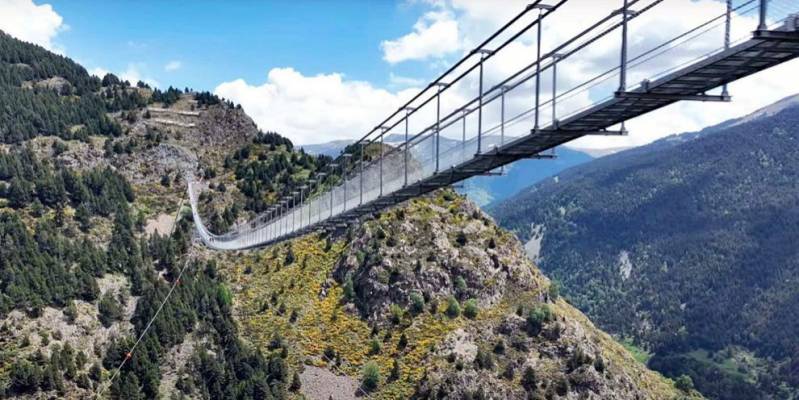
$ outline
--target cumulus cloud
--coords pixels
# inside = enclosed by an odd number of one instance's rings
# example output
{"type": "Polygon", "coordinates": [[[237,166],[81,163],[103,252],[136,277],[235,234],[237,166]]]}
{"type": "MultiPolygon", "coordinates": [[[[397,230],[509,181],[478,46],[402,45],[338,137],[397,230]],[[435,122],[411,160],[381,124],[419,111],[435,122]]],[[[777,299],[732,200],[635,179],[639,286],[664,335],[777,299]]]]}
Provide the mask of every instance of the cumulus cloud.
{"type": "Polygon", "coordinates": [[[345,79],[343,75],[335,73],[306,76],[291,68],[274,68],[268,72],[266,82],[256,86],[240,79],[220,84],[215,90],[215,94],[240,104],[255,121],[261,129],[278,131],[298,144],[317,143],[340,139],[349,139],[363,135],[414,93],[416,89],[409,89],[393,92],[377,88],[366,82],[345,79]]]}
{"type": "Polygon", "coordinates": [[[40,45],[52,51],[62,52],[60,48],[52,41],[59,33],[67,28],[61,16],[53,10],[52,6],[48,4],[42,5],[37,5],[31,0],[2,0],[0,4],[0,29],[19,39],[40,45]]]}
{"type": "MultiPolygon", "coordinates": [[[[158,81],[146,75],[142,72],[146,65],[142,63],[129,63],[125,70],[120,72],[113,72],[116,75],[123,81],[127,81],[134,85],[139,81],[143,81],[152,87],[159,87],[160,85],[158,81]]],[[[96,67],[87,71],[91,74],[101,78],[107,74],[112,72],[104,68],[100,67],[96,67]]]]}
{"type": "MultiPolygon", "coordinates": [[[[390,72],[387,91],[366,82],[352,81],[336,73],[306,76],[290,68],[277,68],[270,71],[264,84],[250,83],[240,79],[219,85],[214,92],[219,95],[241,104],[263,130],[277,130],[300,144],[324,142],[331,140],[360,137],[385,118],[427,82],[390,72]]],[[[509,0],[500,7],[478,0],[426,0],[430,7],[407,35],[383,43],[384,60],[392,64],[407,60],[423,60],[435,71],[447,66],[504,23],[527,4],[527,0],[509,0]],[[447,33],[429,33],[440,29],[447,33]]],[[[748,113],[795,92],[798,88],[783,84],[784,77],[796,75],[799,61],[790,63],[745,79],[730,86],[734,101],[726,104],[683,102],[638,118],[628,123],[629,137],[588,137],[569,144],[576,147],[606,148],[644,144],[671,134],[691,131],[748,113]]],[[[712,0],[671,0],[660,5],[650,14],[644,14],[631,24],[630,58],[634,58],[645,50],[723,12],[724,3],[712,0]],[[682,18],[665,18],[680,14],[682,18]]],[[[612,35],[559,66],[558,89],[560,93],[616,65],[619,57],[618,36],[612,35]]],[[[544,52],[573,35],[617,6],[617,0],[597,0],[590,2],[572,2],[544,26],[544,52]]],[[[668,52],[631,70],[629,80],[631,85],[668,67],[680,64],[721,46],[722,29],[716,28],[680,50],[668,52]]],[[[492,87],[507,76],[532,62],[535,52],[535,35],[527,34],[522,40],[512,44],[486,64],[484,88],[492,87]]],[[[581,92],[559,103],[559,117],[613,94],[619,79],[614,77],[588,91],[581,92]]],[[[472,74],[442,95],[442,116],[459,107],[478,94],[477,74],[472,74]]],[[[529,83],[506,95],[506,120],[531,108],[533,86],[529,83]]],[[[411,118],[411,134],[435,122],[434,101],[411,118]]],[[[483,112],[483,132],[496,133],[500,117],[498,102],[494,102],[483,112]]],[[[732,37],[748,36],[755,22],[752,16],[736,16],[732,37]]],[[[527,114],[507,129],[506,135],[527,134],[532,126],[532,116],[527,114]]],[[[542,82],[543,99],[548,101],[552,79],[547,71],[542,82]]],[[[442,135],[457,138],[461,136],[459,124],[444,131],[442,135]]],[[[468,136],[476,133],[476,119],[473,115],[467,122],[468,136]]],[[[549,122],[551,109],[543,107],[541,121],[549,122]]]]}
{"type": "MultiPolygon", "coordinates": [[[[595,148],[641,145],[671,134],[691,131],[748,113],[796,92],[798,87],[779,83],[786,77],[799,74],[799,60],[744,79],[729,86],[734,99],[728,104],[682,102],[635,119],[628,124],[631,134],[627,137],[593,137],[581,139],[570,145],[595,148]]],[[[630,25],[630,59],[645,51],[724,12],[724,2],[712,0],[672,0],[661,4],[634,20],[630,25]]],[[[444,15],[458,27],[458,38],[452,41],[461,45],[461,52],[430,62],[439,66],[444,61],[449,64],[479,43],[527,5],[528,0],[505,0],[500,8],[495,3],[478,0],[439,0],[428,2],[434,12],[444,15]]],[[[543,24],[543,49],[545,53],[619,6],[618,0],[597,0],[589,2],[568,2],[543,24]]],[[[618,36],[614,33],[561,64],[559,70],[558,88],[561,92],[618,65],[619,53],[618,36]]],[[[674,66],[681,65],[722,46],[723,27],[719,24],[685,46],[635,66],[627,73],[630,86],[674,66]]],[[[485,67],[485,86],[490,87],[534,60],[536,36],[530,32],[498,54],[485,67]]],[[[614,77],[585,92],[580,93],[559,105],[561,113],[579,109],[609,95],[618,87],[618,78],[614,77]]],[[[532,88],[529,84],[517,93],[509,93],[508,116],[530,109],[532,88]]],[[[749,37],[756,24],[755,13],[733,16],[732,39],[749,37]]],[[[457,89],[464,97],[473,97],[477,91],[476,76],[469,76],[457,89]]],[[[546,72],[542,85],[545,100],[549,98],[551,77],[546,72]]],[[[525,126],[516,133],[529,131],[531,116],[517,124],[525,126]]],[[[489,124],[496,119],[496,111],[487,110],[489,124]]],[[[548,120],[550,111],[544,107],[542,119],[548,120]]],[[[418,22],[413,32],[405,37],[420,32],[418,22]]],[[[520,23],[532,22],[532,14],[520,23]]]]}
{"type": "Polygon", "coordinates": [[[458,23],[449,12],[431,11],[424,14],[415,24],[412,32],[394,40],[386,40],[381,43],[384,60],[392,64],[410,60],[423,60],[444,56],[460,50],[459,33],[458,23]]]}
{"type": "Polygon", "coordinates": [[[411,87],[422,87],[428,83],[423,79],[408,77],[395,74],[392,72],[390,72],[389,77],[389,82],[391,86],[400,88],[411,87]]]}
{"type": "Polygon", "coordinates": [[[172,60],[165,64],[164,69],[165,71],[170,72],[175,71],[181,68],[182,68],[182,62],[177,60],[172,60]]]}

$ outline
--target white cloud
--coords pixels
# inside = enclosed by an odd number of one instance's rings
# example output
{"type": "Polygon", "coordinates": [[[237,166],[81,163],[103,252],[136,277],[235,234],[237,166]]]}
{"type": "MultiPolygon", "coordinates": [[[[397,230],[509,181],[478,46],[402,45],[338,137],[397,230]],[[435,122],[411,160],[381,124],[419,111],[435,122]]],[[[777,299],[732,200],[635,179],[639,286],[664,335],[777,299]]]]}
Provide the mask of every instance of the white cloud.
{"type": "Polygon", "coordinates": [[[408,77],[394,74],[393,72],[390,72],[389,77],[389,82],[390,86],[399,88],[414,87],[422,87],[428,83],[423,79],[408,77]]]}
{"type": "MultiPolygon", "coordinates": [[[[240,104],[262,129],[279,131],[299,144],[316,143],[339,139],[360,137],[395,110],[406,99],[416,93],[416,89],[399,89],[424,86],[424,81],[390,72],[388,90],[377,88],[367,82],[351,81],[339,73],[305,76],[289,67],[270,70],[265,84],[252,84],[240,79],[220,84],[215,93],[240,104]]],[[[384,59],[392,64],[406,60],[426,60],[433,70],[446,66],[505,22],[529,1],[523,0],[497,7],[488,2],[475,0],[426,0],[431,8],[413,28],[412,32],[396,40],[383,42],[384,59]],[[434,26],[442,23],[449,27],[446,34],[430,34],[434,26]]],[[[603,148],[644,144],[670,134],[694,130],[748,113],[798,91],[799,87],[785,84],[784,77],[796,75],[799,60],[745,79],[730,86],[734,101],[729,104],[683,102],[635,119],[628,124],[631,134],[627,137],[589,137],[569,144],[578,147],[603,148]]],[[[656,7],[657,13],[645,14],[631,24],[630,58],[634,57],[643,51],[694,26],[723,11],[723,3],[712,0],[672,0],[656,7]],[[679,19],[663,16],[682,15],[679,19]]],[[[618,35],[611,36],[559,66],[559,93],[616,65],[619,56],[618,35]]],[[[597,0],[590,2],[576,2],[544,26],[544,51],[574,34],[618,5],[616,0],[597,0]]],[[[527,34],[523,40],[509,46],[486,64],[484,89],[490,87],[532,61],[535,53],[534,36],[527,34]]],[[[669,53],[631,70],[629,80],[632,84],[657,72],[705,53],[721,45],[721,31],[717,29],[693,42],[685,51],[669,53]]],[[[478,86],[476,74],[472,74],[441,96],[441,111],[444,116],[474,97],[478,86]]],[[[616,77],[591,90],[579,93],[568,101],[559,102],[560,115],[585,106],[613,93],[618,85],[616,77]]],[[[510,118],[530,108],[532,101],[532,86],[528,84],[506,95],[506,116],[510,118]]],[[[435,122],[434,101],[411,118],[411,134],[435,122]]],[[[498,133],[499,109],[496,101],[484,110],[483,117],[483,132],[498,133]]],[[[753,18],[736,16],[732,37],[749,35],[753,18]]],[[[532,117],[526,116],[507,130],[506,135],[529,134],[532,117]]],[[[549,99],[551,77],[547,71],[542,82],[543,100],[549,99]]],[[[443,136],[460,137],[460,125],[443,131],[443,136]]],[[[476,117],[467,119],[469,135],[476,133],[476,117]]],[[[549,122],[551,109],[543,108],[541,121],[549,122]]]]}
{"type": "Polygon", "coordinates": [[[31,0],[1,0],[0,5],[0,29],[13,36],[24,41],[31,42],[42,46],[52,51],[63,52],[53,41],[58,33],[67,29],[62,17],[54,11],[50,4],[37,5],[31,0]]]}
{"type": "Polygon", "coordinates": [[[142,70],[146,69],[146,65],[142,63],[129,63],[125,71],[124,71],[119,74],[120,79],[129,81],[129,82],[134,85],[140,80],[144,82],[153,87],[159,87],[160,85],[158,81],[150,77],[145,75],[142,70]]]}
{"type": "Polygon", "coordinates": [[[449,12],[433,11],[424,14],[415,24],[412,32],[394,40],[386,40],[381,43],[384,60],[392,64],[410,60],[423,60],[431,58],[438,58],[460,50],[459,33],[458,23],[449,12]]]}
{"type": "Polygon", "coordinates": [[[125,70],[121,72],[110,71],[101,67],[96,67],[88,70],[89,73],[102,79],[107,74],[111,72],[118,76],[121,80],[130,82],[133,86],[140,80],[146,83],[152,87],[159,87],[160,85],[158,81],[144,74],[141,70],[146,69],[146,65],[142,63],[129,63],[125,70]]]}
{"type": "Polygon", "coordinates": [[[274,68],[268,72],[267,81],[260,85],[252,85],[240,79],[220,84],[214,92],[218,95],[242,105],[247,114],[252,117],[261,129],[277,131],[298,144],[318,143],[341,139],[349,139],[362,136],[401,104],[402,100],[409,98],[417,90],[409,89],[394,93],[377,88],[366,82],[347,80],[339,73],[306,76],[291,68],[274,68]]]}
{"type": "Polygon", "coordinates": [[[177,60],[171,60],[173,61],[169,61],[164,67],[164,70],[168,72],[176,71],[177,70],[181,68],[182,68],[182,62],[177,60]]]}
{"type": "Polygon", "coordinates": [[[111,71],[109,71],[100,67],[96,67],[89,70],[88,69],[89,74],[93,75],[97,77],[102,78],[107,74],[111,71]]]}
{"type": "MultiPolygon", "coordinates": [[[[799,91],[799,86],[786,84],[784,77],[799,75],[799,60],[744,79],[729,86],[734,102],[727,104],[682,102],[635,119],[627,125],[632,134],[627,137],[592,137],[582,139],[570,145],[595,148],[641,145],[671,134],[697,130],[730,118],[741,116],[799,91]]],[[[672,0],[660,4],[630,23],[630,59],[645,51],[724,12],[724,2],[713,0],[672,0]]],[[[442,62],[448,66],[464,53],[474,47],[525,7],[529,0],[505,0],[499,8],[496,3],[479,0],[428,0],[432,11],[448,17],[458,29],[458,38],[451,41],[461,45],[461,51],[448,57],[435,59],[428,64],[440,71],[442,62]]],[[[543,54],[620,6],[618,0],[592,0],[567,3],[543,24],[543,54]]],[[[618,65],[619,51],[618,36],[615,32],[559,65],[558,88],[561,92],[618,65]]],[[[643,79],[696,58],[722,45],[723,27],[719,25],[686,46],[634,67],[628,73],[629,86],[634,86],[643,79]]],[[[534,32],[529,32],[520,40],[509,46],[485,65],[485,87],[491,87],[520,68],[533,62],[536,49],[534,32]]],[[[561,115],[570,110],[576,110],[612,94],[618,85],[618,78],[613,78],[558,105],[561,115]]],[[[532,98],[532,85],[527,85],[522,93],[509,93],[507,115],[511,116],[528,109],[532,98]]],[[[734,15],[732,38],[748,37],[756,24],[756,16],[749,14],[745,16],[734,15]]],[[[471,75],[455,88],[463,98],[472,97],[477,93],[477,78],[471,75]]],[[[546,71],[542,83],[543,100],[549,100],[551,75],[546,71]]],[[[484,117],[484,126],[494,126],[498,120],[496,110],[489,109],[484,117]]],[[[530,116],[515,127],[514,135],[528,131],[532,124],[530,116]]],[[[550,109],[544,108],[542,120],[549,121],[550,109]]],[[[531,22],[534,15],[528,15],[517,26],[531,22]]],[[[418,22],[414,31],[402,38],[421,32],[418,22]]],[[[498,41],[488,46],[497,46],[498,41]]]]}

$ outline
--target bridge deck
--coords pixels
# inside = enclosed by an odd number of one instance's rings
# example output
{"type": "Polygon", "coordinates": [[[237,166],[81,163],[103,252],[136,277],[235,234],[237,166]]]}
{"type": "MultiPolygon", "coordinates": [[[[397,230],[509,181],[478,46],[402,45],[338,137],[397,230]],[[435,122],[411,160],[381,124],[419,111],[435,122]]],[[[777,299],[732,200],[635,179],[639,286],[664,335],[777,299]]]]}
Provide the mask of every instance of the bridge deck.
{"type": "Polygon", "coordinates": [[[650,83],[648,92],[641,87],[631,91],[640,95],[626,96],[619,94],[613,98],[593,106],[560,122],[556,130],[551,126],[515,140],[493,150],[479,155],[463,163],[368,203],[327,220],[320,227],[331,227],[399,203],[406,200],[495,169],[518,160],[539,154],[564,143],[607,128],[685,99],[701,99],[696,96],[741,78],[748,76],[790,60],[799,57],[799,32],[766,31],[756,32],[753,38],[709,58],[683,68],[650,83]]]}
{"type": "MultiPolygon", "coordinates": [[[[480,175],[520,159],[535,156],[557,146],[586,135],[601,133],[610,127],[682,100],[702,101],[730,99],[723,96],[706,96],[708,91],[795,58],[799,57],[799,31],[759,31],[754,33],[751,39],[699,61],[676,70],[651,82],[644,83],[629,92],[621,93],[562,120],[555,126],[550,125],[484,153],[478,154],[468,160],[358,206],[305,226],[272,238],[259,232],[249,232],[253,236],[237,242],[235,249],[242,249],[262,246],[305,234],[314,230],[335,228],[364,216],[476,175],[480,175]]],[[[204,237],[212,237],[206,243],[209,247],[222,249],[234,246],[223,246],[224,237],[215,237],[206,231],[195,209],[194,218],[204,237]]],[[[191,184],[190,195],[196,200],[191,184]]],[[[196,201],[192,201],[194,210],[196,201]]]]}

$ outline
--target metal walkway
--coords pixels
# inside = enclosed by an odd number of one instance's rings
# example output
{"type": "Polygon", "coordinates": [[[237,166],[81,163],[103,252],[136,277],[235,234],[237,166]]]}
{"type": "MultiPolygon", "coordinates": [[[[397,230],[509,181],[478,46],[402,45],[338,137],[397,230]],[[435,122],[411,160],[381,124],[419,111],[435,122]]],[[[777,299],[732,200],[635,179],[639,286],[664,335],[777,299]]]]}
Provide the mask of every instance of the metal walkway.
{"type": "Polygon", "coordinates": [[[647,13],[653,13],[664,0],[623,0],[622,9],[614,10],[572,38],[544,51],[542,26],[561,9],[581,1],[560,0],[548,6],[537,0],[359,141],[353,153],[343,154],[329,168],[342,168],[343,182],[322,192],[318,186],[324,172],[265,213],[223,235],[214,235],[204,226],[198,210],[198,191],[202,183],[190,180],[188,188],[194,219],[203,244],[217,250],[236,250],[263,246],[322,229],[331,229],[406,200],[477,175],[496,173],[498,168],[523,158],[547,158],[555,156],[548,152],[562,144],[587,135],[625,135],[624,122],[679,101],[731,101],[726,84],[799,57],[799,14],[799,5],[794,1],[729,1],[719,15],[668,40],[643,50],[627,45],[633,20],[647,13]],[[606,45],[613,32],[619,33],[620,60],[618,66],[584,81],[568,85],[556,72],[571,60],[577,63],[590,59],[590,47],[606,45]],[[533,29],[533,40],[526,41],[537,51],[531,62],[487,89],[483,83],[493,60],[500,68],[509,62],[498,55],[533,29]],[[462,93],[476,85],[478,95],[443,114],[441,108],[452,103],[445,98],[447,92],[462,93]],[[721,37],[719,48],[699,54],[689,53],[715,33],[721,37]],[[735,42],[730,39],[734,24],[749,24],[754,20],[753,30],[735,42]],[[363,149],[371,144],[380,144],[381,156],[368,162],[363,149]],[[383,145],[389,135],[404,134],[404,140],[388,148],[383,145]],[[585,102],[603,90],[610,93],[605,100],[585,102]],[[641,78],[640,84],[629,90],[626,85],[631,76],[641,78]],[[458,144],[441,149],[442,136],[458,144]],[[772,18],[768,8],[777,9],[782,17],[772,18]],[[545,70],[552,81],[541,83],[545,70]],[[516,128],[515,135],[505,132],[516,128]]]}

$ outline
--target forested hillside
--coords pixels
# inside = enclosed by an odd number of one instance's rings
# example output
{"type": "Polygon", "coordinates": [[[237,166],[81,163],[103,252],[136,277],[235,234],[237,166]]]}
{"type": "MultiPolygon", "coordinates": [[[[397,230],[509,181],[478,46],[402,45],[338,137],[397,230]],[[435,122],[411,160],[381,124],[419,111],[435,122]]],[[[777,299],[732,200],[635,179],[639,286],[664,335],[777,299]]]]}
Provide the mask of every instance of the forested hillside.
{"type": "Polygon", "coordinates": [[[779,112],[756,113],[757,117],[728,122],[696,134],[669,138],[645,147],[602,158],[561,174],[558,180],[537,185],[491,210],[501,225],[515,231],[544,270],[562,282],[567,296],[604,328],[651,351],[650,366],[673,376],[687,372],[704,393],[718,399],[793,398],[799,397],[799,314],[799,248],[795,244],[799,229],[799,107],[788,99],[770,108],[779,112]]]}
{"type": "MultiPolygon", "coordinates": [[[[237,112],[208,92],[191,95],[172,88],[165,91],[153,90],[139,82],[136,88],[110,74],[101,79],[89,76],[84,68],[66,58],[0,33],[0,137],[5,144],[0,149],[0,397],[41,398],[91,398],[95,396],[129,399],[155,398],[176,390],[184,396],[207,398],[284,398],[290,386],[289,370],[279,353],[265,353],[240,341],[232,315],[230,294],[220,279],[216,265],[198,256],[190,244],[191,220],[182,218],[170,229],[149,229],[152,219],[163,210],[174,218],[183,188],[170,189],[131,183],[129,177],[148,173],[127,162],[175,138],[173,131],[154,125],[140,133],[134,122],[150,116],[146,106],[167,107],[189,96],[199,108],[217,107],[216,113],[237,112]],[[127,352],[146,328],[173,284],[175,291],[133,353],[127,352]],[[111,380],[123,359],[127,365],[111,380]],[[187,273],[178,280],[179,270],[185,266],[187,273]]],[[[158,183],[160,174],[149,179],[158,183]]]]}
{"type": "MultiPolygon", "coordinates": [[[[208,187],[202,197],[202,210],[219,232],[252,216],[277,199],[309,181],[312,172],[325,169],[332,159],[307,155],[278,133],[262,133],[240,108],[208,92],[150,88],[142,82],[132,85],[110,74],[98,79],[70,60],[2,35],[3,109],[0,160],[0,397],[31,399],[58,398],[200,398],[204,399],[347,398],[541,398],[700,399],[687,378],[671,381],[650,370],[568,304],[523,253],[520,244],[467,201],[449,189],[418,199],[337,232],[315,233],[296,240],[249,252],[212,252],[193,241],[191,216],[183,202],[187,173],[199,176],[208,187]]],[[[314,187],[320,190],[341,178],[334,171],[314,187]]],[[[366,147],[367,160],[382,149],[366,147]]]]}

